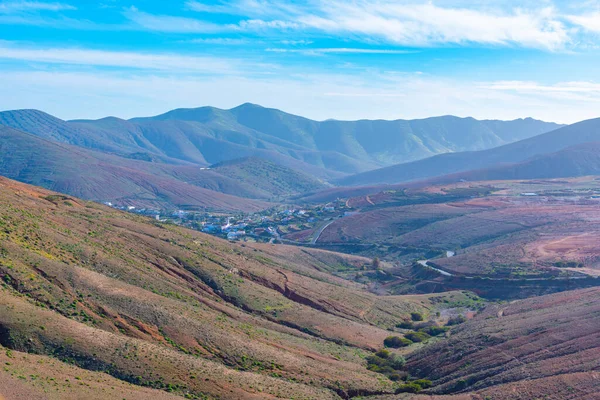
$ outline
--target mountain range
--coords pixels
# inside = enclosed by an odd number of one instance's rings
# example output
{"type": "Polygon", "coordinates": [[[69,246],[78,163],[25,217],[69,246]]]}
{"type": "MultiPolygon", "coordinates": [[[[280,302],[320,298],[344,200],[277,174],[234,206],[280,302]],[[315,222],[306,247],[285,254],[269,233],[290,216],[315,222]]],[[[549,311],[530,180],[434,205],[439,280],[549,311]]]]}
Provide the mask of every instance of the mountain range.
{"type": "MultiPolygon", "coordinates": [[[[509,179],[515,175],[510,170],[516,168],[522,170],[523,166],[512,165],[525,162],[531,169],[543,162],[540,156],[553,154],[571,147],[600,141],[600,119],[590,119],[543,134],[502,146],[482,151],[462,152],[439,155],[418,161],[391,166],[339,179],[334,182],[342,186],[353,186],[383,184],[394,184],[421,180],[473,170],[479,170],[493,168],[494,174],[494,179],[509,179]]],[[[571,173],[579,174],[583,172],[590,174],[600,172],[593,164],[585,166],[581,163],[588,159],[579,159],[579,167],[575,169],[570,168],[571,173]]],[[[546,171],[546,177],[562,177],[567,170],[562,168],[561,164],[555,164],[546,171]]],[[[571,161],[577,161],[576,150],[572,149],[562,155],[564,160],[569,154],[573,157],[571,161]]],[[[531,172],[522,172],[524,177],[537,177],[531,172]]],[[[480,172],[476,175],[483,178],[486,173],[480,172]]]]}
{"type": "Polygon", "coordinates": [[[557,128],[561,125],[529,119],[510,121],[486,121],[448,116],[416,120],[376,121],[327,121],[319,122],[251,104],[245,104],[229,110],[206,107],[191,109],[179,109],[153,117],[124,120],[112,117],[95,120],[64,121],[36,110],[19,110],[0,113],[0,124],[50,139],[96,150],[115,153],[125,157],[145,153],[165,162],[207,165],[243,157],[258,156],[286,166],[329,177],[342,174],[355,173],[403,162],[408,162],[447,152],[487,149],[537,135],[557,128]]]}
{"type": "Polygon", "coordinates": [[[315,121],[251,104],[245,104],[228,111],[209,107],[174,110],[159,116],[126,120],[110,117],[97,120],[65,121],[37,110],[21,110],[0,112],[3,158],[0,162],[0,173],[5,176],[84,198],[100,201],[111,201],[157,208],[197,208],[250,211],[270,206],[265,201],[326,189],[332,181],[344,183],[343,177],[351,173],[371,170],[398,162],[406,162],[441,153],[485,149],[553,130],[560,125],[529,119],[510,121],[486,121],[448,116],[408,121],[315,121]]]}

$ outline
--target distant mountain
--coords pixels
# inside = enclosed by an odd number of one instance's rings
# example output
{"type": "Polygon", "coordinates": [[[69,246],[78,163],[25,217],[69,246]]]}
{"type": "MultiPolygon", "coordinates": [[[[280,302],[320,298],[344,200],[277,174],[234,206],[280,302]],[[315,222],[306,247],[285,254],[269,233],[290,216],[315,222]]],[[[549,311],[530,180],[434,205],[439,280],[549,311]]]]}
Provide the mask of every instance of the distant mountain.
{"type": "MultiPolygon", "coordinates": [[[[336,184],[353,186],[362,185],[391,184],[420,180],[462,172],[497,167],[502,165],[519,163],[536,156],[549,154],[586,143],[600,142],[600,119],[592,119],[568,126],[540,135],[510,144],[487,150],[474,152],[463,152],[439,155],[426,159],[404,164],[400,164],[347,177],[335,181],[336,184]]],[[[554,170],[561,169],[562,165],[555,165],[554,170]]],[[[563,155],[567,157],[574,152],[570,152],[563,155]]],[[[528,168],[534,168],[532,163],[528,168]]],[[[538,159],[537,163],[543,162],[538,159]]]]}
{"type": "Polygon", "coordinates": [[[537,179],[544,179],[574,177],[592,175],[600,175],[600,142],[593,142],[575,146],[553,153],[536,156],[523,162],[514,164],[485,169],[464,172],[433,179],[434,182],[445,182],[463,179],[471,181],[492,180],[537,179]]]}
{"type": "Polygon", "coordinates": [[[133,119],[128,121],[112,117],[96,120],[63,121],[36,110],[19,110],[0,113],[0,125],[5,125],[53,140],[133,158],[143,155],[147,159],[175,164],[191,163],[203,166],[245,157],[259,157],[293,169],[299,169],[317,177],[329,179],[403,162],[409,162],[442,153],[487,149],[557,129],[560,125],[529,119],[510,121],[479,121],[472,118],[460,118],[448,116],[420,120],[372,121],[339,121],[331,120],[319,122],[251,104],[245,104],[230,110],[223,110],[211,107],[175,110],[154,117],[133,119]]]}
{"type": "MultiPolygon", "coordinates": [[[[33,135],[6,127],[0,126],[0,174],[7,177],[90,200],[119,202],[159,208],[180,207],[203,208],[234,211],[243,210],[248,211],[265,209],[270,204],[259,201],[241,198],[211,190],[185,182],[180,176],[190,177],[201,172],[196,168],[159,164],[127,159],[63,143],[50,141],[33,135]]],[[[244,193],[237,183],[223,176],[215,176],[211,180],[221,182],[221,186],[226,187],[228,180],[230,189],[252,198],[253,192],[244,193]]]]}

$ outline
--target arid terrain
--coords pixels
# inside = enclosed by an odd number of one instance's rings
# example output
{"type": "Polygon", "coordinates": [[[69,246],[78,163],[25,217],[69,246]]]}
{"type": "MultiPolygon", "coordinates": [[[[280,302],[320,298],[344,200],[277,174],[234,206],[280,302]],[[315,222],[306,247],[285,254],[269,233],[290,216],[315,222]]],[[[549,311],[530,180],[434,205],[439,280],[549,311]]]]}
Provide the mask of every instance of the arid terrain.
{"type": "Polygon", "coordinates": [[[382,347],[384,339],[414,312],[435,320],[437,313],[468,298],[462,291],[438,295],[394,296],[381,297],[368,292],[361,285],[331,275],[333,268],[360,269],[369,259],[295,247],[267,245],[236,245],[198,233],[4,179],[0,183],[0,273],[3,283],[0,292],[0,344],[6,348],[5,356],[19,361],[5,365],[3,379],[18,381],[34,393],[46,392],[55,398],[71,390],[61,383],[68,378],[71,385],[83,384],[91,399],[100,395],[113,378],[137,385],[129,390],[138,397],[147,393],[141,386],[192,398],[335,398],[394,391],[395,383],[366,368],[365,357],[382,347]],[[37,374],[38,360],[60,366],[37,374]],[[40,355],[26,358],[26,352],[40,355]]]}
{"type": "Polygon", "coordinates": [[[344,398],[393,399],[415,398],[484,399],[529,399],[560,393],[559,398],[593,398],[598,392],[598,308],[596,229],[598,206],[593,198],[598,182],[593,177],[566,181],[461,183],[451,186],[380,192],[346,201],[356,211],[327,225],[315,245],[300,246],[266,243],[231,243],[205,234],[2,178],[0,182],[0,343],[4,368],[0,373],[1,394],[7,398],[49,399],[122,397],[237,399],[257,398],[334,399],[344,398]],[[324,250],[316,247],[350,246],[368,243],[374,255],[385,248],[391,256],[380,259],[324,250]],[[471,292],[493,300],[552,294],[506,303],[488,303],[471,292]]]}
{"type": "Polygon", "coordinates": [[[437,252],[438,258],[430,261],[441,269],[456,275],[488,277],[513,276],[529,277],[568,274],[597,276],[600,265],[600,250],[596,245],[600,230],[600,198],[600,182],[593,177],[563,181],[512,181],[467,183],[402,190],[390,190],[349,199],[346,203],[356,211],[351,215],[333,221],[320,235],[318,243],[322,245],[331,244],[359,245],[372,244],[391,254],[390,259],[399,257],[407,261],[416,260],[428,253],[437,252]],[[453,256],[447,257],[446,252],[451,252],[453,256]],[[462,199],[455,196],[462,192],[462,199]]]}

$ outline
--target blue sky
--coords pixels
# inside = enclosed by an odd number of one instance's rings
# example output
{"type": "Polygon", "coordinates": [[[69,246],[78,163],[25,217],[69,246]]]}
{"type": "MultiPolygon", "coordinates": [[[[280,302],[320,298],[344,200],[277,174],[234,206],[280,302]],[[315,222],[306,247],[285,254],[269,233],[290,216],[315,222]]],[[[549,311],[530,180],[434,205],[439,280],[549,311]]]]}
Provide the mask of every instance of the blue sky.
{"type": "Polygon", "coordinates": [[[248,101],[316,119],[417,118],[448,114],[481,118],[509,119],[529,117],[568,123],[600,116],[600,1],[439,0],[435,1],[391,0],[252,0],[196,1],[116,0],[47,2],[43,1],[0,0],[0,109],[37,108],[65,119],[96,118],[112,115],[125,118],[157,114],[175,108],[211,105],[227,109],[248,101]]]}

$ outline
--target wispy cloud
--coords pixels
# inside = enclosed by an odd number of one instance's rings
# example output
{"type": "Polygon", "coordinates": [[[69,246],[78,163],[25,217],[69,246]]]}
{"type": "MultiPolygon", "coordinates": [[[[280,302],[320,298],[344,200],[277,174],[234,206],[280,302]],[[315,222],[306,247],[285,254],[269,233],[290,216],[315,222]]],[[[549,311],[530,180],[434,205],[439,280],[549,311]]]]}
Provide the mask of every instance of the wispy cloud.
{"type": "Polygon", "coordinates": [[[260,64],[242,60],[212,57],[190,56],[176,54],[109,51],[69,48],[26,48],[13,46],[0,42],[0,59],[8,60],[33,62],[47,64],[58,64],[80,66],[105,67],[115,67],[136,70],[149,70],[173,73],[205,73],[213,75],[218,74],[236,74],[243,70],[268,70],[270,66],[266,64],[260,64]]]}
{"type": "Polygon", "coordinates": [[[76,10],[76,7],[69,4],[59,3],[54,2],[50,3],[34,1],[9,1],[7,2],[0,3],[0,13],[28,12],[37,11],[53,11],[76,10]]]}
{"type": "MultiPolygon", "coordinates": [[[[448,44],[481,44],[497,46],[517,46],[555,50],[563,48],[571,41],[572,29],[567,25],[569,21],[552,6],[528,8],[509,6],[502,9],[486,7],[476,3],[473,7],[461,6],[440,6],[430,2],[426,3],[417,1],[367,0],[344,1],[338,0],[313,0],[301,4],[290,1],[256,0],[236,0],[214,4],[188,0],[186,6],[190,10],[206,13],[224,13],[243,17],[238,24],[218,25],[200,19],[165,16],[147,14],[132,8],[129,18],[145,28],[170,32],[205,32],[228,31],[295,30],[300,32],[323,33],[366,40],[375,40],[411,47],[438,46],[448,44]]],[[[591,16],[584,20],[570,19],[575,23],[593,27],[598,22],[591,16]]]]}
{"type": "Polygon", "coordinates": [[[575,16],[577,15],[568,16],[567,19],[572,22],[572,23],[581,27],[588,31],[594,32],[596,33],[600,33],[600,12],[596,12],[594,13],[589,13],[582,15],[575,16]]]}
{"type": "MultiPolygon", "coordinates": [[[[196,39],[185,40],[184,43],[206,44],[215,45],[234,46],[243,45],[247,44],[251,42],[249,39],[241,38],[194,38],[196,39]]],[[[255,44],[261,42],[255,41],[251,41],[255,44]]]]}
{"type": "Polygon", "coordinates": [[[535,82],[519,81],[501,81],[483,85],[480,87],[487,89],[507,91],[528,92],[536,92],[547,93],[551,92],[560,93],[600,93],[600,85],[592,82],[564,82],[551,85],[543,85],[535,82]]]}
{"type": "Polygon", "coordinates": [[[311,41],[312,40],[283,40],[279,42],[281,43],[281,44],[293,46],[305,45],[309,45],[315,42],[311,41]]]}
{"type": "Polygon", "coordinates": [[[265,50],[269,52],[286,53],[298,53],[311,55],[334,54],[405,54],[410,54],[415,53],[415,51],[409,50],[383,49],[350,48],[311,48],[301,49],[279,48],[268,48],[265,50]]]}
{"type": "Polygon", "coordinates": [[[563,47],[569,40],[569,32],[551,7],[528,11],[520,9],[505,11],[484,11],[475,9],[442,7],[429,3],[398,4],[392,1],[368,1],[348,2],[333,1],[321,4],[319,13],[305,14],[298,17],[298,22],[305,26],[331,33],[342,33],[382,38],[390,42],[408,46],[429,46],[447,43],[461,44],[478,43],[496,45],[516,45],[554,50],[563,47]]]}
{"type": "Polygon", "coordinates": [[[135,7],[131,7],[125,10],[124,15],[134,24],[141,28],[152,31],[183,33],[216,33],[236,30],[234,26],[223,25],[191,18],[152,14],[140,11],[135,7]]]}
{"type": "Polygon", "coordinates": [[[186,1],[186,8],[193,11],[207,13],[219,13],[233,15],[239,15],[252,18],[264,17],[275,18],[288,18],[299,13],[300,7],[292,2],[288,2],[284,0],[280,1],[264,0],[242,0],[224,1],[217,3],[208,3],[196,0],[186,1]]]}

